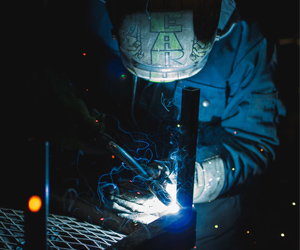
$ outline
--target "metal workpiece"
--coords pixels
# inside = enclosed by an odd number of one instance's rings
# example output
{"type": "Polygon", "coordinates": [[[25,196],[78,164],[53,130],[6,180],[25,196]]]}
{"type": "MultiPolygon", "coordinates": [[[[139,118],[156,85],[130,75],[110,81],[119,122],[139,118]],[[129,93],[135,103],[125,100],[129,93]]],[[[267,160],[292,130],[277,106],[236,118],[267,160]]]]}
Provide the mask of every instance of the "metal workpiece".
{"type": "Polygon", "coordinates": [[[195,209],[191,207],[192,208],[184,208],[180,210],[178,214],[171,214],[163,216],[144,227],[142,227],[130,234],[126,237],[116,243],[113,244],[109,247],[105,250],[141,250],[139,249],[148,250],[191,250],[194,246],[196,234],[195,226],[196,218],[196,213],[195,209]]]}
{"type": "Polygon", "coordinates": [[[180,123],[181,127],[181,133],[179,143],[179,156],[178,165],[177,188],[177,199],[179,203],[182,207],[192,207],[193,202],[193,198],[194,176],[195,170],[196,150],[197,142],[198,120],[199,110],[200,90],[196,88],[187,87],[182,90],[182,96],[181,119],[180,123]]]}

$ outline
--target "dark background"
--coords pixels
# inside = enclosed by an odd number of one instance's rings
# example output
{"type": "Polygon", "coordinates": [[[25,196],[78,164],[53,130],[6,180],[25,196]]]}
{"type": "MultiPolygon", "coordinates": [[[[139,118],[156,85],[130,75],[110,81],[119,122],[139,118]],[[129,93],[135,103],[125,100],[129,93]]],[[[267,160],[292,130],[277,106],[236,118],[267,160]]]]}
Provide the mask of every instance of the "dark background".
{"type": "MultiPolygon", "coordinates": [[[[3,120],[7,121],[8,128],[4,130],[3,142],[6,149],[1,168],[1,196],[0,207],[20,208],[22,189],[28,184],[20,173],[24,173],[29,166],[24,162],[22,152],[26,152],[22,139],[26,138],[28,120],[22,108],[29,99],[25,96],[32,97],[32,93],[28,94],[26,87],[26,82],[35,77],[39,67],[44,64],[49,64],[59,72],[68,71],[75,63],[82,65],[85,59],[82,55],[83,51],[88,51],[91,42],[85,26],[85,5],[80,1],[72,1],[47,0],[43,1],[32,1],[22,4],[13,12],[8,20],[7,30],[3,33],[9,44],[4,48],[8,55],[4,62],[8,68],[2,77],[9,76],[3,85],[2,94],[4,105],[3,120]],[[50,15],[50,21],[45,22],[45,9],[47,5],[55,6],[55,15],[50,15]]],[[[279,91],[279,96],[286,108],[288,114],[280,122],[278,133],[282,143],[278,149],[276,161],[261,178],[259,184],[259,194],[255,201],[254,212],[250,214],[244,227],[241,231],[241,237],[244,241],[244,249],[270,249],[274,248],[299,249],[299,1],[285,1],[238,0],[237,3],[242,19],[257,21],[268,39],[275,41],[278,45],[278,52],[279,70],[276,78],[279,91]],[[280,237],[283,232],[286,237],[280,237]],[[292,205],[294,201],[296,205],[292,205]]],[[[30,126],[29,130],[36,131],[53,125],[53,121],[47,119],[47,110],[41,110],[41,119],[35,117],[35,125],[29,122],[30,126]]],[[[79,71],[77,75],[79,81],[89,77],[79,71]]]]}
{"type": "Polygon", "coordinates": [[[299,249],[299,44],[299,2],[295,1],[290,1],[286,4],[282,1],[249,1],[237,1],[242,18],[258,21],[267,38],[272,39],[278,44],[278,56],[279,68],[277,78],[276,76],[279,92],[279,96],[286,108],[287,112],[286,117],[281,120],[278,130],[278,134],[281,142],[277,152],[277,158],[274,164],[265,174],[260,181],[259,194],[256,200],[255,212],[248,218],[248,222],[244,229],[245,249],[270,249],[274,248],[287,249],[299,249]],[[292,206],[292,202],[296,202],[296,206],[292,206]],[[285,237],[281,237],[281,233],[285,233],[285,237]],[[249,230],[249,235],[245,232],[249,230]]]}

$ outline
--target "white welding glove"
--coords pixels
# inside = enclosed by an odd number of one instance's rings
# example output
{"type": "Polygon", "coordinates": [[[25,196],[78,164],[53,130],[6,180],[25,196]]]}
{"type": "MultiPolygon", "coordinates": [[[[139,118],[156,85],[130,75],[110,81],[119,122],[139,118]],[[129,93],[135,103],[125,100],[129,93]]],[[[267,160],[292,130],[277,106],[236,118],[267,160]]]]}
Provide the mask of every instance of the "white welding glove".
{"type": "Polygon", "coordinates": [[[221,191],[224,185],[225,179],[224,161],[218,156],[214,156],[205,160],[201,165],[196,161],[195,168],[194,188],[194,192],[193,203],[201,203],[211,201],[217,198],[221,191]]]}
{"type": "MultiPolygon", "coordinates": [[[[135,222],[139,222],[144,224],[148,224],[162,216],[168,214],[173,213],[171,214],[178,213],[179,207],[176,203],[172,203],[168,206],[164,205],[158,198],[150,193],[137,191],[138,192],[123,192],[116,196],[112,197],[112,208],[116,211],[119,216],[132,220],[135,222]]],[[[164,186],[166,190],[173,198],[176,197],[176,185],[172,183],[168,183],[164,186]]]]}
{"type": "Polygon", "coordinates": [[[129,200],[118,197],[114,197],[113,202],[112,208],[116,210],[118,216],[129,219],[135,222],[138,222],[144,224],[148,224],[157,219],[164,214],[165,214],[168,208],[161,203],[155,196],[145,199],[136,197],[136,200],[134,201],[129,200]]]}

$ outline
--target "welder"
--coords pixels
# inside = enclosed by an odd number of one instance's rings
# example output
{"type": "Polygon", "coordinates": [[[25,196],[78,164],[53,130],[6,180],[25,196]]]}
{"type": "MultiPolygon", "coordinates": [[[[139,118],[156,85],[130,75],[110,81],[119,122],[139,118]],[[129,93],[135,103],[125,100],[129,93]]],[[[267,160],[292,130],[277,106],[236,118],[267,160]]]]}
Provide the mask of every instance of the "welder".
{"type": "MultiPolygon", "coordinates": [[[[94,12],[94,31],[114,53],[124,65],[133,75],[133,108],[130,113],[138,127],[144,131],[156,130],[167,116],[179,122],[181,105],[181,92],[184,87],[190,86],[201,89],[199,113],[199,122],[194,193],[194,205],[197,211],[197,233],[196,246],[200,249],[233,249],[238,248],[237,236],[243,214],[244,194],[254,184],[258,176],[263,173],[275,157],[274,149],[279,143],[276,132],[277,115],[283,115],[285,111],[278,97],[278,92],[274,83],[274,75],[276,67],[276,48],[262,35],[257,24],[240,21],[234,0],[194,1],[158,1],[148,0],[134,4],[130,1],[109,1],[105,4],[100,2],[92,5],[97,7],[98,12],[94,12]]],[[[114,101],[122,102],[124,94],[114,88],[114,101]]],[[[119,90],[124,90],[124,86],[120,86],[119,90]]],[[[107,74],[111,74],[108,67],[107,74]]]]}
{"type": "Polygon", "coordinates": [[[234,0],[197,0],[193,1],[167,0],[162,1],[150,0],[135,1],[131,0],[89,0],[88,26],[92,34],[99,39],[99,45],[105,55],[101,59],[100,65],[94,68],[93,76],[98,75],[98,79],[88,93],[90,100],[98,99],[102,101],[97,107],[104,107],[106,101],[98,96],[109,96],[109,107],[116,107],[114,113],[122,125],[147,134],[156,143],[160,158],[156,161],[174,160],[170,154],[171,135],[167,134],[166,123],[170,127],[180,127],[181,99],[182,88],[191,87],[200,89],[200,98],[194,195],[194,206],[197,211],[197,229],[196,245],[197,249],[238,249],[238,241],[237,237],[242,217],[245,192],[250,193],[258,178],[275,159],[275,149],[279,144],[276,129],[279,115],[284,115],[285,110],[278,98],[278,91],[274,83],[274,75],[277,63],[275,46],[264,37],[257,24],[241,21],[234,0]]]}
{"type": "Polygon", "coordinates": [[[132,116],[132,122],[143,132],[159,131],[162,121],[169,120],[176,124],[180,119],[182,89],[186,87],[200,88],[199,119],[194,192],[194,205],[197,211],[197,233],[196,246],[200,249],[238,249],[237,237],[243,210],[243,195],[253,184],[275,158],[275,147],[280,143],[275,130],[279,115],[284,115],[285,110],[278,98],[278,91],[274,83],[274,75],[276,67],[276,49],[262,34],[257,24],[239,20],[239,15],[234,0],[162,1],[149,0],[141,1],[130,1],[106,0],[108,1],[90,1],[90,25],[92,30],[110,50],[114,57],[114,63],[108,63],[104,70],[107,80],[102,82],[112,95],[114,103],[120,103],[119,107],[128,100],[132,105],[129,111],[122,110],[125,120],[132,116]],[[132,83],[130,87],[119,79],[115,68],[120,68],[124,75],[130,78],[132,83]],[[128,71],[132,73],[131,79],[128,71]]]}

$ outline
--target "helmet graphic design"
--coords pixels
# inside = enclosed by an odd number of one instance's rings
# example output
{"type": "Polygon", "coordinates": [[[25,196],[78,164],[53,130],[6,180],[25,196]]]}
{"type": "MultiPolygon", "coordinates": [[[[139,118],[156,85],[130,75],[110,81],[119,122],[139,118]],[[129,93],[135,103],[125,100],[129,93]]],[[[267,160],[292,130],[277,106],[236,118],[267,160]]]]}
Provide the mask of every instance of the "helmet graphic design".
{"type": "MultiPolygon", "coordinates": [[[[156,8],[152,8],[150,12],[146,9],[142,11],[137,7],[128,11],[124,10],[116,19],[118,19],[118,40],[122,60],[126,68],[132,73],[142,78],[155,82],[168,82],[182,79],[190,77],[198,73],[204,66],[208,58],[210,52],[216,39],[218,20],[220,13],[221,0],[215,0],[209,1],[199,0],[197,7],[200,11],[193,10],[190,4],[188,8],[174,8],[161,4],[155,0],[149,0],[156,8]],[[217,10],[211,12],[213,8],[217,10]]],[[[175,0],[170,1],[170,0],[164,2],[179,2],[175,0]]]]}

